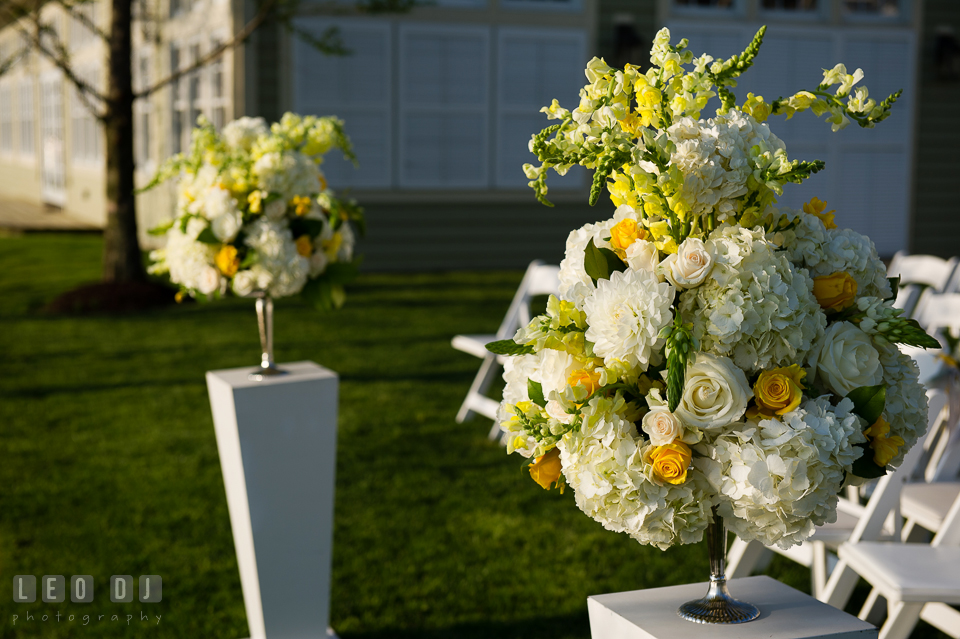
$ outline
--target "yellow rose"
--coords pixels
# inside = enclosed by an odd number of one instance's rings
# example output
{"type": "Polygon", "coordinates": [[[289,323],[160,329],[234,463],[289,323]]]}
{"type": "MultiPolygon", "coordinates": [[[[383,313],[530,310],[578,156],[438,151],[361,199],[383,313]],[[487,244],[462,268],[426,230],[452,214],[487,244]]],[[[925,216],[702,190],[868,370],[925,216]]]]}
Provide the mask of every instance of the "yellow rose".
{"type": "Polygon", "coordinates": [[[676,485],[685,483],[687,475],[687,471],[692,458],[691,449],[681,441],[676,441],[663,446],[655,446],[648,449],[644,455],[653,466],[654,473],[657,478],[668,483],[676,485]]]}
{"type": "Polygon", "coordinates": [[[569,376],[567,382],[569,386],[582,386],[587,389],[588,394],[593,394],[599,387],[599,382],[600,376],[598,372],[583,369],[572,372],[569,376]]]}
{"type": "Polygon", "coordinates": [[[802,390],[801,385],[806,373],[798,364],[762,372],[754,386],[755,400],[760,413],[767,415],[775,414],[782,415],[793,410],[799,405],[802,398],[802,390]]]}
{"type": "Polygon", "coordinates": [[[814,278],[813,292],[820,306],[826,311],[841,311],[853,304],[857,293],[857,284],[853,277],[845,272],[838,272],[828,276],[822,276],[814,278]]]}
{"type": "Polygon", "coordinates": [[[899,448],[905,444],[904,440],[898,436],[889,436],[890,424],[881,416],[876,422],[864,431],[864,435],[870,439],[870,446],[874,451],[873,461],[880,467],[885,467],[893,457],[897,455],[899,448]]]}
{"type": "Polygon", "coordinates": [[[835,209],[824,213],[827,203],[815,197],[807,203],[803,204],[803,211],[820,219],[824,224],[826,229],[836,229],[838,225],[834,222],[835,214],[835,209]]]}
{"type": "Polygon", "coordinates": [[[636,221],[626,218],[614,226],[611,230],[611,235],[610,244],[615,250],[626,251],[637,239],[646,239],[647,232],[641,227],[638,227],[636,221]]]}
{"type": "Polygon", "coordinates": [[[542,488],[549,489],[551,485],[557,482],[561,474],[562,466],[560,460],[560,453],[559,449],[555,447],[542,456],[536,458],[535,462],[529,468],[531,476],[542,488]]]}
{"type": "Polygon", "coordinates": [[[306,235],[299,236],[295,242],[298,254],[304,257],[310,257],[313,252],[313,245],[310,237],[306,235]]]}
{"type": "Polygon", "coordinates": [[[237,248],[231,245],[223,245],[215,257],[215,264],[220,273],[227,277],[231,277],[235,275],[239,268],[240,261],[238,257],[238,252],[237,248]]]}

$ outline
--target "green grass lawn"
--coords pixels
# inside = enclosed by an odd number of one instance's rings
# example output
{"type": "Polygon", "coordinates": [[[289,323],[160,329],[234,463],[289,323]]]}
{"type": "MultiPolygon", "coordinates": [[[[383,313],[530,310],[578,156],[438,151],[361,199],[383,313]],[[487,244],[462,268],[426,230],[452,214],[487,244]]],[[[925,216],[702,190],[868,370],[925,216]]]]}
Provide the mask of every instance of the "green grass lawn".
{"type": "MultiPolygon", "coordinates": [[[[100,238],[86,235],[31,235],[0,238],[0,589],[16,574],[93,574],[98,590],[93,604],[16,604],[0,591],[0,637],[247,637],[247,630],[221,473],[204,379],[205,370],[257,364],[260,352],[252,301],[233,299],[210,305],[188,304],[131,316],[53,317],[38,311],[56,295],[99,276],[100,238]],[[165,599],[159,604],[110,604],[105,585],[112,574],[162,575],[165,599]]],[[[343,639],[430,638],[584,639],[588,636],[587,595],[701,581],[707,576],[706,551],[700,544],[661,552],[605,530],[577,510],[571,493],[545,492],[520,471],[520,460],[487,440],[488,419],[457,425],[453,419],[479,362],[449,347],[452,334],[495,331],[520,279],[520,272],[364,275],[350,289],[346,308],[335,314],[319,314],[297,300],[281,300],[276,307],[277,361],[311,359],[340,373],[341,386],[331,623],[343,639]]],[[[809,571],[778,558],[767,572],[797,588],[808,590],[809,571]]]]}

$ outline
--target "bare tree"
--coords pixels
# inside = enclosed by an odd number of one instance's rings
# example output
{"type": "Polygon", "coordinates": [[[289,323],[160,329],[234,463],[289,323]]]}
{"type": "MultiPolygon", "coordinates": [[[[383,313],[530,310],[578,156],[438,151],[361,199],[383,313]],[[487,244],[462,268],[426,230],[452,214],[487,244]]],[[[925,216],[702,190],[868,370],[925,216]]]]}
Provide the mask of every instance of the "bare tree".
{"type": "MultiPolygon", "coordinates": [[[[8,58],[0,61],[0,75],[8,70],[29,50],[34,50],[51,62],[76,89],[78,97],[104,127],[106,142],[106,194],[107,208],[102,264],[102,279],[106,282],[143,281],[145,277],[137,234],[133,110],[134,100],[147,98],[157,91],[211,63],[228,51],[246,42],[255,31],[269,21],[276,22],[325,53],[336,55],[348,53],[341,44],[336,30],[332,29],[317,37],[297,29],[293,21],[298,12],[299,0],[255,0],[253,17],[228,39],[184,68],[173,70],[171,74],[149,86],[134,90],[131,68],[133,30],[137,24],[147,33],[159,34],[163,23],[158,13],[150,15],[145,6],[134,17],[132,0],[99,0],[110,8],[110,21],[106,30],[100,28],[87,14],[84,7],[98,0],[0,0],[0,25],[11,25],[20,33],[23,46],[8,58]],[[107,49],[107,89],[103,91],[77,72],[71,61],[68,48],[52,23],[45,18],[42,10],[45,5],[55,5],[103,41],[107,49]]],[[[417,0],[361,0],[349,10],[370,13],[409,11],[417,0]]]]}

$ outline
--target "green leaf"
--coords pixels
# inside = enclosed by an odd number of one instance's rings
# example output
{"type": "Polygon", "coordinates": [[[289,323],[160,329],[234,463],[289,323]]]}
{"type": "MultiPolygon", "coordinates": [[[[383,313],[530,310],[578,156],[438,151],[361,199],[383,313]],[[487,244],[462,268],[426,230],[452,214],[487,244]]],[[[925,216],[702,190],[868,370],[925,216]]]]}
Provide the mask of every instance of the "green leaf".
{"type": "Polygon", "coordinates": [[[868,426],[873,425],[880,417],[883,411],[885,404],[885,387],[882,385],[860,387],[851,391],[846,397],[852,400],[854,404],[854,408],[853,412],[863,418],[868,426]]]}
{"type": "Polygon", "coordinates": [[[852,471],[854,475],[866,479],[872,479],[884,476],[888,473],[885,467],[881,467],[874,462],[873,457],[873,450],[869,448],[866,443],[855,444],[864,449],[863,455],[855,461],[852,466],[852,471]]]}
{"type": "Polygon", "coordinates": [[[518,344],[511,339],[490,342],[486,345],[486,349],[491,353],[499,355],[514,355],[533,354],[535,351],[532,346],[524,344],[518,344]]]}
{"type": "Polygon", "coordinates": [[[609,279],[612,272],[621,272],[625,270],[626,266],[622,260],[611,249],[595,247],[592,237],[585,249],[584,260],[584,264],[585,272],[593,279],[594,283],[601,279],[609,279]]]}
{"type": "Polygon", "coordinates": [[[169,221],[149,230],[148,233],[153,236],[163,236],[172,228],[174,224],[174,220],[169,220],[169,221]]]}
{"type": "Polygon", "coordinates": [[[310,238],[314,238],[321,234],[324,228],[324,222],[321,220],[298,217],[290,220],[289,225],[292,233],[295,238],[307,234],[310,238]]]}
{"type": "Polygon", "coordinates": [[[218,245],[222,243],[214,234],[208,225],[197,237],[197,241],[207,244],[218,245]]]}
{"type": "Polygon", "coordinates": [[[542,407],[545,407],[546,401],[543,394],[542,385],[532,379],[528,379],[528,395],[533,402],[542,407]]]}
{"type": "Polygon", "coordinates": [[[359,266],[362,260],[359,257],[352,262],[335,263],[328,265],[322,276],[328,279],[335,284],[346,284],[356,278],[359,266]]]}

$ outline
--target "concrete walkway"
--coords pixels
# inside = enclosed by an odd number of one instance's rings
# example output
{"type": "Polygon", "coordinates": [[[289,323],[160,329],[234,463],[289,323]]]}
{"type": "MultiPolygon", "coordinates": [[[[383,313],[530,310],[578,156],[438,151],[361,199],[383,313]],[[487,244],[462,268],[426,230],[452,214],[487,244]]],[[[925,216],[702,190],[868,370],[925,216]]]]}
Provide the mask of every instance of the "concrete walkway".
{"type": "Polygon", "coordinates": [[[5,229],[23,231],[95,231],[100,229],[88,222],[76,219],[56,208],[46,207],[21,201],[0,199],[0,228],[5,229]]]}

